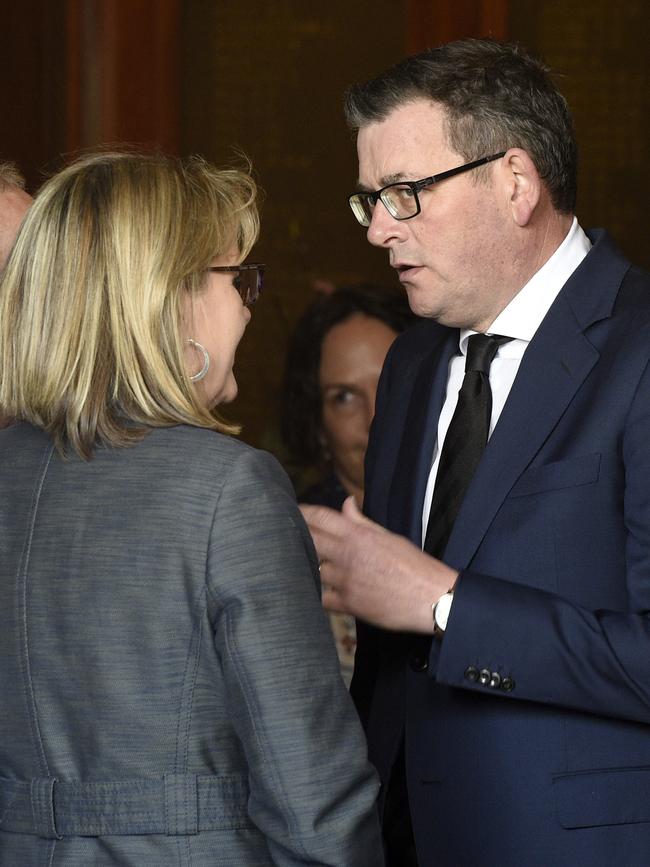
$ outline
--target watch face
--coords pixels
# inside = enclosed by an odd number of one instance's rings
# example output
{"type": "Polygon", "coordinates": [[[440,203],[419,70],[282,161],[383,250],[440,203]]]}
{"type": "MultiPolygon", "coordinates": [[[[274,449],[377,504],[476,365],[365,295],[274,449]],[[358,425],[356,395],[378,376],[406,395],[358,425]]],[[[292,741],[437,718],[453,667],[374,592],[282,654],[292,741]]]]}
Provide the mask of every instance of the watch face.
{"type": "Polygon", "coordinates": [[[435,624],[442,632],[446,629],[453,598],[453,593],[449,592],[441,597],[435,607],[435,624]]]}

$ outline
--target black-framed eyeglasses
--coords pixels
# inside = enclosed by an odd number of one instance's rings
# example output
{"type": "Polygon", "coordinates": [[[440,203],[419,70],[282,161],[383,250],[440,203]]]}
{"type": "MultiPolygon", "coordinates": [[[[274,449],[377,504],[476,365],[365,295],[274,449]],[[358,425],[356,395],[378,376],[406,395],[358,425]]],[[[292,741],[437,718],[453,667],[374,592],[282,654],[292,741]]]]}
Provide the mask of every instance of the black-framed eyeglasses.
{"type": "Polygon", "coordinates": [[[354,215],[360,225],[367,228],[370,224],[375,206],[379,200],[395,220],[408,220],[418,215],[421,211],[421,207],[418,194],[423,189],[441,181],[481,166],[504,156],[506,152],[499,153],[476,160],[446,171],[415,181],[401,181],[390,184],[374,192],[359,191],[349,196],[348,201],[354,215]]]}
{"type": "Polygon", "coordinates": [[[224,272],[237,274],[233,280],[233,284],[239,293],[245,306],[250,306],[255,303],[263,289],[266,264],[256,263],[242,263],[244,264],[229,266],[211,266],[207,270],[213,272],[224,272]]]}

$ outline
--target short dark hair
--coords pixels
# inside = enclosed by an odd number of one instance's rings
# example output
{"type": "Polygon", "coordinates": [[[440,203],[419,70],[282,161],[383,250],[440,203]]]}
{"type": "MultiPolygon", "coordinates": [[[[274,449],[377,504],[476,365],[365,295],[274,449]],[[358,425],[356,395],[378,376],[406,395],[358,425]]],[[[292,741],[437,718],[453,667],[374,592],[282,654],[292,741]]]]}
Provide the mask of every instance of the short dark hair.
{"type": "Polygon", "coordinates": [[[281,420],[281,431],[283,439],[294,459],[305,466],[319,463],[322,454],[319,436],[321,428],[321,399],[319,376],[322,343],[328,331],[357,313],[380,320],[399,334],[418,319],[410,309],[404,293],[400,290],[363,283],[337,289],[314,300],[306,309],[299,320],[290,340],[285,368],[281,420]]]}
{"type": "Polygon", "coordinates": [[[575,208],[577,189],[577,148],[571,115],[566,101],[551,80],[548,67],[517,44],[485,39],[461,39],[405,59],[369,82],[353,85],[345,95],[345,111],[348,124],[356,130],[370,123],[382,121],[398,106],[420,99],[430,100],[441,105],[446,113],[448,143],[469,162],[516,146],[527,151],[548,190],[555,208],[562,213],[572,213],[575,208]]]}

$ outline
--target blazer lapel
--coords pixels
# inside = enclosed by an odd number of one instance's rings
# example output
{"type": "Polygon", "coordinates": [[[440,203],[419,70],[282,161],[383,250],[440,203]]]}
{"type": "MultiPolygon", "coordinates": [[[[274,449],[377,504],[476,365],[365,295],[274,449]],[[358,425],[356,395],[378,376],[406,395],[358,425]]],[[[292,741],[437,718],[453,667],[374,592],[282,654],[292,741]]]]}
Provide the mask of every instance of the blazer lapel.
{"type": "Polygon", "coordinates": [[[449,361],[458,349],[458,331],[454,329],[449,331],[423,360],[417,372],[405,420],[404,429],[390,490],[388,508],[388,525],[390,529],[409,538],[417,545],[421,544],[422,523],[421,516],[433,449],[436,439],[438,418],[445,398],[449,361]]]}
{"type": "Polygon", "coordinates": [[[507,401],[459,512],[444,555],[445,562],[459,570],[469,565],[494,517],[514,484],[544,443],[598,359],[600,355],[583,333],[590,324],[610,316],[620,283],[629,265],[611,246],[605,236],[597,235],[600,241],[572,276],[550,309],[526,351],[507,401]],[[607,272],[607,284],[602,278],[607,272]]]}

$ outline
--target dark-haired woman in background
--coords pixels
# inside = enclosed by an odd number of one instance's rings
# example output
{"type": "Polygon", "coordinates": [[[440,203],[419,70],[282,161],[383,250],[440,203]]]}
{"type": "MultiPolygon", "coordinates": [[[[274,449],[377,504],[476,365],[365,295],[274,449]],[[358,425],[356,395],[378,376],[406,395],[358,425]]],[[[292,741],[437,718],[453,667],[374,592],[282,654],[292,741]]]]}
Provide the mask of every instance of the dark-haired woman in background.
{"type": "MultiPolygon", "coordinates": [[[[304,491],[298,491],[300,501],[339,509],[350,494],[362,506],[364,460],[370,426],[374,415],[375,397],[379,377],[387,352],[396,336],[416,320],[403,294],[398,290],[359,284],[322,295],[312,302],[299,320],[290,342],[286,366],[282,426],[283,438],[293,457],[302,467],[319,466],[323,476],[322,480],[304,491]]],[[[330,622],[335,638],[343,676],[348,685],[351,677],[356,643],[354,619],[348,615],[330,614],[330,622]]]]}

